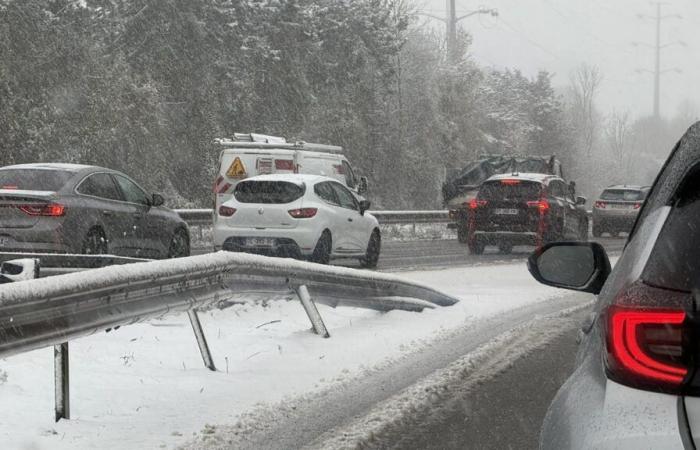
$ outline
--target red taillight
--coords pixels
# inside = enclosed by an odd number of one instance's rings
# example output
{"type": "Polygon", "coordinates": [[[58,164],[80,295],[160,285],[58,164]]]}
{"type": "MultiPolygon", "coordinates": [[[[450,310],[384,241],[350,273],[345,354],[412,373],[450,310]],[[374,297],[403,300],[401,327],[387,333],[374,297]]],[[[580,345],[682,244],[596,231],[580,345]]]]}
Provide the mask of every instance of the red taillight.
{"type": "Polygon", "coordinates": [[[52,204],[38,205],[21,205],[17,207],[25,213],[32,216],[38,216],[59,217],[65,215],[65,206],[60,204],[50,203],[52,204]]]}
{"type": "Polygon", "coordinates": [[[278,170],[294,171],[294,164],[293,160],[283,159],[276,159],[275,162],[275,169],[278,170]]]}
{"type": "Polygon", "coordinates": [[[538,208],[539,211],[544,212],[548,210],[549,210],[550,206],[549,202],[547,200],[541,199],[543,200],[531,201],[527,201],[527,206],[535,208],[534,207],[538,208]]]}
{"type": "Polygon", "coordinates": [[[642,203],[635,203],[633,206],[634,209],[640,209],[642,205],[642,203]]]}
{"type": "Polygon", "coordinates": [[[4,185],[0,187],[0,189],[13,190],[17,190],[18,188],[18,186],[16,185],[4,185]]]}
{"type": "Polygon", "coordinates": [[[612,378],[633,386],[663,389],[680,387],[689,370],[682,365],[683,350],[685,311],[679,310],[627,307],[613,305],[607,309],[607,369],[612,378]]]}
{"type": "Polygon", "coordinates": [[[311,218],[315,216],[317,212],[317,208],[302,208],[298,209],[294,209],[287,211],[293,218],[300,219],[307,218],[311,218]]]}
{"type": "Polygon", "coordinates": [[[221,194],[226,193],[231,186],[232,186],[231,183],[226,182],[224,177],[222,176],[218,176],[214,183],[213,188],[213,192],[217,194],[221,194]]]}
{"type": "Polygon", "coordinates": [[[607,207],[606,202],[600,201],[596,201],[594,205],[596,207],[594,208],[604,209],[607,207]]]}
{"type": "Polygon", "coordinates": [[[469,209],[474,210],[487,205],[487,201],[485,200],[478,200],[474,197],[468,204],[469,209]]]}
{"type": "Polygon", "coordinates": [[[222,205],[221,207],[220,205],[218,212],[220,216],[226,217],[230,217],[234,215],[237,210],[234,208],[222,205]]]}
{"type": "Polygon", "coordinates": [[[501,183],[507,185],[516,185],[521,183],[521,181],[516,179],[505,179],[501,180],[501,183]]]}

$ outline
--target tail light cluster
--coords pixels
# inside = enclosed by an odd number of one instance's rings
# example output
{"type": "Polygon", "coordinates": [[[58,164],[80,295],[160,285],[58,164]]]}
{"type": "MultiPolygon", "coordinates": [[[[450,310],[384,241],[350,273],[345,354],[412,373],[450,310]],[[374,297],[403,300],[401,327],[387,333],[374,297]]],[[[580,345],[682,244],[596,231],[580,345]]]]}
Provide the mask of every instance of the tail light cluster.
{"type": "Polygon", "coordinates": [[[633,205],[634,210],[635,209],[640,209],[642,205],[642,203],[638,202],[633,205]]]}
{"type": "Polygon", "coordinates": [[[226,217],[230,217],[234,215],[236,213],[237,209],[223,205],[221,207],[220,205],[218,212],[219,216],[226,217]]]}
{"type": "Polygon", "coordinates": [[[213,186],[213,192],[216,194],[221,194],[225,193],[229,190],[232,185],[231,183],[226,182],[224,177],[220,175],[216,179],[213,186]]]}
{"type": "Polygon", "coordinates": [[[678,393],[684,389],[690,380],[695,341],[691,318],[688,312],[692,310],[692,297],[688,294],[652,287],[639,282],[617,297],[613,305],[607,307],[605,314],[606,354],[606,371],[611,379],[633,387],[663,392],[678,393]]]}
{"type": "Polygon", "coordinates": [[[607,205],[606,202],[602,201],[597,201],[594,203],[594,207],[600,209],[605,209],[607,205]]]}
{"type": "Polygon", "coordinates": [[[530,207],[537,208],[539,211],[544,212],[549,210],[550,206],[549,202],[545,199],[539,199],[541,200],[532,201],[528,201],[526,202],[528,207],[530,207]]]}
{"type": "Polygon", "coordinates": [[[480,207],[486,206],[488,202],[485,200],[479,200],[475,198],[468,202],[468,208],[471,210],[475,210],[479,208],[480,207]]]}
{"type": "Polygon", "coordinates": [[[27,214],[31,216],[60,217],[65,215],[66,210],[65,206],[60,204],[54,203],[50,203],[48,204],[31,204],[21,205],[17,206],[18,209],[27,214]]]}
{"type": "Polygon", "coordinates": [[[288,211],[290,216],[296,219],[302,219],[311,218],[315,216],[317,212],[317,208],[301,208],[297,209],[293,209],[288,211]]]}

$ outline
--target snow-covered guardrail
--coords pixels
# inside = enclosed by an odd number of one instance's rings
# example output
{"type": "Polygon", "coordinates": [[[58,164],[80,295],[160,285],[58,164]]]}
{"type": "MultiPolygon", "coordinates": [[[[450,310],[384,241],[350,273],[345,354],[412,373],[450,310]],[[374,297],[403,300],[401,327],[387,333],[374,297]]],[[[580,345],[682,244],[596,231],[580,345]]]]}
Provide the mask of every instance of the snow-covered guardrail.
{"type": "MultiPolygon", "coordinates": [[[[436,210],[432,211],[368,211],[374,215],[381,224],[404,224],[427,223],[446,223],[450,221],[449,215],[447,210],[436,210]]],[[[189,225],[198,226],[211,226],[213,222],[213,210],[209,209],[178,209],[173,210],[180,215],[189,225]]]]}
{"type": "Polygon", "coordinates": [[[220,303],[236,301],[236,297],[255,295],[270,299],[288,299],[290,294],[296,294],[308,314],[315,332],[326,337],[330,336],[313,301],[332,306],[352,306],[385,311],[395,309],[414,311],[455,304],[458,300],[433,289],[392,275],[354,269],[324,266],[292,260],[224,252],[170,260],[131,263],[38,279],[0,285],[0,358],[48,346],[54,346],[56,382],[56,420],[69,417],[68,394],[68,342],[76,338],[174,313],[188,312],[205,365],[211,370],[215,368],[196,309],[220,303]]]}

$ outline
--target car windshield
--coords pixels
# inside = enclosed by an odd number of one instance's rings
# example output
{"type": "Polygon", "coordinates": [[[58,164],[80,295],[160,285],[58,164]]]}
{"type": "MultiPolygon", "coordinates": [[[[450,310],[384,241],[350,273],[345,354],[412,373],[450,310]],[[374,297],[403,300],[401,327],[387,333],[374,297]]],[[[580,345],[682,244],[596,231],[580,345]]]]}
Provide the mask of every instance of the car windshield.
{"type": "Polygon", "coordinates": [[[42,191],[60,191],[65,185],[76,173],[63,170],[35,169],[2,169],[0,172],[0,189],[12,189],[42,191]]]}
{"type": "Polygon", "coordinates": [[[600,198],[601,200],[618,201],[637,201],[644,200],[645,195],[642,191],[638,190],[614,189],[609,189],[611,190],[606,190],[602,193],[600,198]]]}
{"type": "Polygon", "coordinates": [[[700,448],[700,205],[675,194],[700,155],[700,0],[0,0],[0,450],[167,449],[499,449],[700,448]]]}
{"type": "Polygon", "coordinates": [[[289,182],[277,181],[251,181],[242,182],[236,185],[234,192],[235,199],[242,203],[288,204],[304,196],[305,186],[289,182]]]}

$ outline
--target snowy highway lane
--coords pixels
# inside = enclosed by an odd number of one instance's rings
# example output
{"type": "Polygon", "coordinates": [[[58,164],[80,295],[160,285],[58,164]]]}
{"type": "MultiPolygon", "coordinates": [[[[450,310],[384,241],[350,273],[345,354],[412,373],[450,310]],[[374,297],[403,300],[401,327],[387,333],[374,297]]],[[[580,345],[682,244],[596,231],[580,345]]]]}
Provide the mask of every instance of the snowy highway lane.
{"type": "MultiPolygon", "coordinates": [[[[397,311],[385,313],[349,308],[319,307],[332,337],[324,340],[309,332],[309,322],[298,302],[272,302],[266,305],[239,305],[201,315],[218,370],[215,374],[204,368],[185,315],[122,328],[115,332],[99,334],[72,342],[71,365],[72,420],[53,424],[52,350],[46,349],[0,360],[0,440],[7,449],[121,448],[292,448],[307,445],[323,445],[331,437],[323,433],[350,427],[345,433],[359,440],[367,437],[350,430],[354,423],[386,405],[397,415],[401,405],[416,406],[400,398],[401,393],[425,382],[437,385],[450,380],[450,367],[463,361],[469,367],[469,359],[483,355],[483,345],[509,344],[530,321],[566,309],[586,307],[592,297],[573,295],[537,284],[529,275],[523,261],[418,272],[402,272],[403,277],[430,285],[462,299],[456,306],[417,313],[397,311]]],[[[510,356],[475,377],[489,377],[530,347],[517,345],[518,352],[504,352],[510,356]]],[[[556,326],[533,341],[542,345],[564,332],[556,326]]]]}

